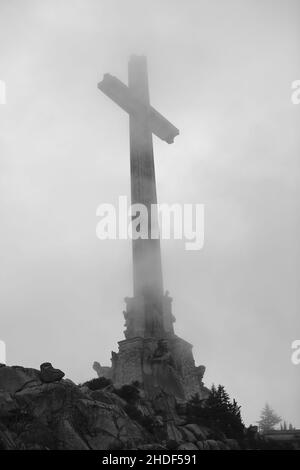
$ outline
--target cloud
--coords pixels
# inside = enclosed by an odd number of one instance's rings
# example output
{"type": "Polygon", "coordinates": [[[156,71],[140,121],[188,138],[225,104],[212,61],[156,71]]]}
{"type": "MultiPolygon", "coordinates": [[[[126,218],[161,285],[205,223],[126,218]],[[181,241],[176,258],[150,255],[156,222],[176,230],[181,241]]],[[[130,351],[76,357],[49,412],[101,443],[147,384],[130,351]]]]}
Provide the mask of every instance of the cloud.
{"type": "Polygon", "coordinates": [[[124,1],[20,1],[1,2],[0,30],[1,76],[7,83],[8,104],[0,108],[0,131],[1,295],[1,339],[6,341],[8,362],[37,367],[47,359],[62,369],[74,380],[82,381],[91,377],[93,360],[109,363],[110,352],[122,338],[124,297],[132,293],[131,250],[129,242],[100,242],[96,237],[96,209],[100,203],[117,201],[119,195],[130,195],[128,117],[98,91],[96,85],[106,71],[127,82],[127,58],[132,52],[148,55],[151,100],[154,106],[181,130],[171,147],[154,139],[159,201],[205,203],[206,222],[205,245],[200,252],[187,252],[180,242],[163,242],[164,282],[174,298],[177,333],[193,343],[197,361],[207,366],[207,382],[223,383],[242,404],[246,421],[254,422],[266,400],[287,420],[300,427],[297,394],[299,387],[299,370],[290,363],[290,345],[299,330],[298,307],[299,241],[299,110],[290,103],[290,83],[299,77],[299,2],[217,1],[164,2],[124,1]]]}

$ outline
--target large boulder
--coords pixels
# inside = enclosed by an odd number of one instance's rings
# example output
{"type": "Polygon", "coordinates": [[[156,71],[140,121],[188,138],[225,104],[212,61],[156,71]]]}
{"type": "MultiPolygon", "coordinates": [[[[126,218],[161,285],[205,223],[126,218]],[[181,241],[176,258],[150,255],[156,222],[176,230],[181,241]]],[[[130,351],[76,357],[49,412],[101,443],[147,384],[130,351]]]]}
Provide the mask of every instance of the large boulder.
{"type": "Polygon", "coordinates": [[[197,439],[198,440],[205,440],[208,436],[210,432],[207,428],[203,427],[202,429],[199,425],[195,424],[186,424],[185,427],[188,430],[193,433],[193,434],[197,439]]]}
{"type": "Polygon", "coordinates": [[[177,445],[183,442],[182,434],[178,428],[176,427],[172,421],[169,421],[168,423],[167,421],[164,427],[164,436],[167,442],[172,441],[170,442],[175,442],[178,444],[177,445]]]}
{"type": "Polygon", "coordinates": [[[222,450],[228,450],[228,448],[224,442],[222,441],[217,441],[218,445],[221,451],[222,450]]]}
{"type": "Polygon", "coordinates": [[[42,381],[46,383],[50,383],[62,380],[62,378],[66,375],[59,369],[57,369],[53,368],[52,364],[48,362],[41,364],[40,369],[40,377],[42,381]]]}
{"type": "Polygon", "coordinates": [[[196,444],[189,442],[185,442],[181,444],[180,444],[178,448],[178,450],[199,450],[197,446],[196,445],[196,444]]]}
{"type": "Polygon", "coordinates": [[[220,448],[217,441],[212,439],[206,441],[209,446],[210,450],[220,450],[220,448]]]}
{"type": "Polygon", "coordinates": [[[186,441],[196,443],[198,439],[197,438],[193,432],[189,430],[186,426],[184,428],[184,426],[180,428],[181,433],[183,437],[183,440],[186,441]]]}

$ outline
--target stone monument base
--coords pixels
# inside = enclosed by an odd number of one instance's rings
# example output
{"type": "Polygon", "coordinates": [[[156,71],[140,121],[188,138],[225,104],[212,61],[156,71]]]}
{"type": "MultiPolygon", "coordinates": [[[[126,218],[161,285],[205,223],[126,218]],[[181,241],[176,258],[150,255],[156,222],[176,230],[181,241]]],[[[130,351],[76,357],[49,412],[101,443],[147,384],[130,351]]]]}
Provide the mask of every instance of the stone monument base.
{"type": "Polygon", "coordinates": [[[155,398],[162,391],[175,397],[180,400],[185,400],[190,398],[197,393],[202,400],[208,397],[209,391],[204,385],[202,381],[205,370],[204,366],[195,367],[191,344],[175,335],[170,336],[162,339],[137,337],[119,341],[119,353],[112,352],[112,368],[103,367],[103,374],[101,374],[101,370],[97,371],[99,375],[104,375],[112,380],[115,386],[119,388],[124,385],[139,382],[146,396],[150,398],[155,398]]]}

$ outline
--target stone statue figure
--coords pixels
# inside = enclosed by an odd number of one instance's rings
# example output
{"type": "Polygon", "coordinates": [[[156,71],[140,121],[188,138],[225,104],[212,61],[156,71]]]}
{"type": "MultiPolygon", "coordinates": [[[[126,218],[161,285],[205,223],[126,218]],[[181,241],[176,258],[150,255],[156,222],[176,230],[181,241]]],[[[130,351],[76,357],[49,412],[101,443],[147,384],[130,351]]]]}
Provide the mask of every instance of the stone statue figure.
{"type": "Polygon", "coordinates": [[[196,371],[198,379],[199,379],[200,383],[202,383],[202,381],[206,368],[204,365],[199,365],[201,366],[196,367],[196,371]]]}
{"type": "Polygon", "coordinates": [[[168,347],[168,342],[164,339],[160,339],[157,344],[157,348],[152,355],[148,357],[144,364],[145,383],[151,395],[157,395],[161,390],[168,394],[180,398],[184,399],[184,391],[178,374],[175,367],[174,361],[168,347]]]}
{"type": "Polygon", "coordinates": [[[94,369],[98,376],[99,377],[101,377],[101,366],[99,362],[95,361],[94,361],[93,365],[93,369],[94,369]]]}
{"type": "Polygon", "coordinates": [[[96,360],[93,364],[93,368],[97,374],[99,378],[102,377],[109,378],[110,380],[112,372],[112,371],[111,367],[101,366],[102,365],[98,362],[96,360]]]}

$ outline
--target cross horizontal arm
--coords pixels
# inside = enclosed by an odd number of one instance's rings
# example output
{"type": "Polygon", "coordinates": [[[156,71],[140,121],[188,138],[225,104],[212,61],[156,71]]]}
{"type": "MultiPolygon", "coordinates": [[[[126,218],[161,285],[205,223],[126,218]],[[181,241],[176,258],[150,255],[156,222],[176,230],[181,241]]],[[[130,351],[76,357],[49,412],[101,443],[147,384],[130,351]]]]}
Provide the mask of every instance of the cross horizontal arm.
{"type": "Polygon", "coordinates": [[[156,136],[170,144],[173,143],[175,137],[179,134],[179,130],[158,112],[151,106],[146,105],[135,97],[134,93],[130,90],[131,89],[118,79],[109,74],[105,74],[103,80],[98,84],[98,88],[129,114],[139,117],[140,116],[146,116],[151,130],[156,136]]]}

